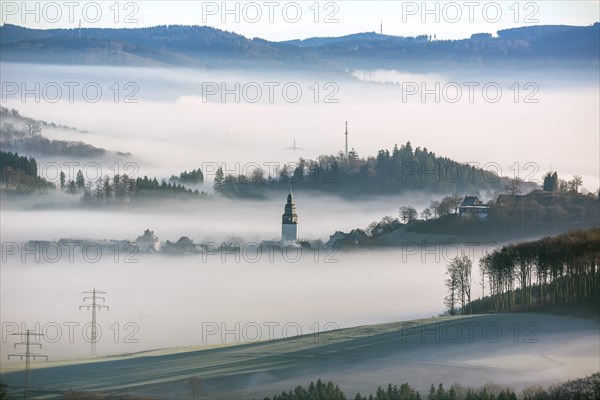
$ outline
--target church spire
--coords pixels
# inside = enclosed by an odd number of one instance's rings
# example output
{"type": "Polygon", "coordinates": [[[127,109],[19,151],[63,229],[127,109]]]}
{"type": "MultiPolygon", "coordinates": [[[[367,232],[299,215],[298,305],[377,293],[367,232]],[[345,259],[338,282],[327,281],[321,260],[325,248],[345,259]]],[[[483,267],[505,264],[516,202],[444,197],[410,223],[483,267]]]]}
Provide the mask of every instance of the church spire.
{"type": "Polygon", "coordinates": [[[296,213],[296,208],[292,191],[290,185],[290,190],[287,198],[287,202],[284,209],[284,213],[282,217],[282,224],[297,224],[298,220],[298,217],[296,213]]]}
{"type": "Polygon", "coordinates": [[[298,216],[296,212],[296,208],[292,191],[291,184],[289,187],[289,193],[287,197],[287,201],[284,209],[284,213],[282,216],[282,241],[296,241],[298,237],[298,216]]]}

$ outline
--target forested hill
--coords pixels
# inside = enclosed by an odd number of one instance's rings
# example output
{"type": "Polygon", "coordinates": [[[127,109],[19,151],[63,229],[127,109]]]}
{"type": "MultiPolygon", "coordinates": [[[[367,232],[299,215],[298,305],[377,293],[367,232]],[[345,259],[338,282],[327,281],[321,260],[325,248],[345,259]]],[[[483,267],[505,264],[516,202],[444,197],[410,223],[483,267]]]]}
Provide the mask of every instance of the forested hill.
{"type": "MultiPolygon", "coordinates": [[[[354,151],[350,151],[347,158],[343,154],[319,156],[316,160],[300,158],[298,162],[284,165],[277,176],[267,177],[265,172],[258,168],[249,175],[226,176],[220,168],[215,174],[214,188],[217,193],[232,197],[261,197],[267,189],[285,190],[291,184],[295,189],[312,190],[342,196],[358,196],[400,194],[413,191],[437,194],[458,193],[466,193],[487,195],[501,191],[510,179],[498,176],[494,170],[478,168],[437,155],[426,148],[414,147],[410,141],[399,147],[395,144],[391,150],[380,150],[376,156],[361,157],[354,151]]],[[[522,191],[526,192],[532,190],[535,185],[528,183],[523,183],[522,191]]]]}
{"type": "Polygon", "coordinates": [[[274,65],[283,62],[311,62],[315,61],[309,55],[287,50],[273,43],[258,39],[252,40],[238,34],[204,26],[158,26],[149,28],[129,29],[82,28],[80,38],[78,29],[61,29],[37,30],[6,24],[0,30],[0,47],[4,61],[78,64],[163,66],[167,65],[204,67],[217,66],[224,60],[250,61],[256,64],[267,63],[274,65]]]}
{"type": "Polygon", "coordinates": [[[395,67],[418,66],[422,70],[463,66],[496,67],[521,63],[547,69],[555,69],[566,65],[590,67],[599,61],[600,45],[600,22],[590,26],[536,26],[498,31],[497,37],[487,34],[476,34],[465,40],[434,40],[428,35],[409,37],[382,35],[370,32],[337,37],[273,42],[258,38],[250,39],[238,34],[204,26],[161,26],[132,29],[114,29],[82,28],[80,38],[78,29],[61,29],[39,30],[4,24],[0,29],[0,49],[3,61],[106,65],[155,65],[211,67],[245,67],[259,68],[264,66],[302,68],[395,67]]]}
{"type": "MultiPolygon", "coordinates": [[[[108,150],[91,145],[82,141],[56,140],[51,139],[45,135],[45,131],[58,130],[82,133],[86,133],[76,128],[34,119],[21,114],[17,110],[0,107],[0,147],[6,151],[12,151],[28,155],[43,156],[67,156],[81,158],[98,157],[110,154],[108,150]]],[[[122,153],[117,153],[120,155],[129,155],[122,153]]]]}

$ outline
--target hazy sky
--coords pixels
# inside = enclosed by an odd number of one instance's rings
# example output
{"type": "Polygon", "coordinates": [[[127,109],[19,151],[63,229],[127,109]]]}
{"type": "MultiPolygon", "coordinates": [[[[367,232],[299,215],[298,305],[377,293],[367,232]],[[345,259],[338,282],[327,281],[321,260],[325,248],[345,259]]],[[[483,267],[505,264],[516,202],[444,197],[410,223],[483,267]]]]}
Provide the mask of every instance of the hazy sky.
{"type": "Polygon", "coordinates": [[[81,20],[82,27],[142,27],[168,24],[205,25],[236,32],[248,37],[260,37],[271,40],[282,40],[320,36],[337,36],[351,33],[379,31],[382,21],[384,34],[403,36],[412,36],[422,34],[437,35],[438,39],[454,39],[468,37],[473,33],[486,32],[495,34],[499,29],[542,24],[559,24],[588,25],[600,20],[600,3],[596,1],[430,1],[281,1],[81,1],[74,2],[51,1],[2,1],[1,18],[3,23],[17,24],[33,28],[76,28],[81,20]]]}

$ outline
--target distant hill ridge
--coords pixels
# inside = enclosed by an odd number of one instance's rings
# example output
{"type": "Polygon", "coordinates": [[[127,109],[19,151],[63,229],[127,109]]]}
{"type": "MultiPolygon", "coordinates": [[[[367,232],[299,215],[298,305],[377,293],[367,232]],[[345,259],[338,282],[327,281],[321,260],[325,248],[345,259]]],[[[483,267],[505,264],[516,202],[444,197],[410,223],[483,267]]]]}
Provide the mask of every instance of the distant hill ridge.
{"type": "Polygon", "coordinates": [[[551,25],[516,28],[498,31],[498,37],[474,34],[470,39],[454,40],[431,40],[429,36],[405,37],[378,34],[374,32],[359,33],[338,37],[317,37],[300,40],[274,42],[258,38],[250,39],[236,33],[205,26],[167,25],[143,28],[81,28],[81,39],[78,29],[58,29],[40,30],[5,24],[0,29],[0,52],[3,61],[16,62],[55,63],[97,65],[138,65],[259,67],[263,66],[309,68],[352,67],[365,64],[383,67],[390,63],[396,66],[411,65],[498,65],[536,62],[549,69],[549,60],[591,66],[596,65],[600,57],[600,22],[590,26],[555,26],[551,25]]]}

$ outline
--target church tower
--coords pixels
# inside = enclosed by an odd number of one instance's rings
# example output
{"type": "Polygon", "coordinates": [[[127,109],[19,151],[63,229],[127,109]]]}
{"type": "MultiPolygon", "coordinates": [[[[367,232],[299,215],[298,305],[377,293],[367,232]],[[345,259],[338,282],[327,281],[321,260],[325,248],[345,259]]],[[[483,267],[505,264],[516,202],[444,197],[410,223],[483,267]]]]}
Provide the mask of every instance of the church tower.
{"type": "Polygon", "coordinates": [[[296,213],[296,207],[294,202],[294,198],[290,187],[290,191],[287,198],[287,202],[285,206],[285,211],[282,217],[282,241],[296,241],[298,238],[298,217],[296,213]]]}

